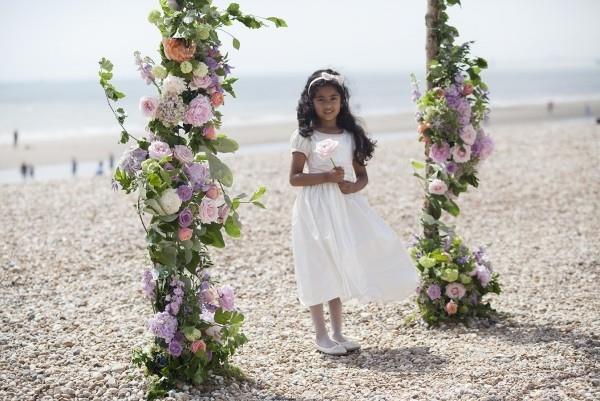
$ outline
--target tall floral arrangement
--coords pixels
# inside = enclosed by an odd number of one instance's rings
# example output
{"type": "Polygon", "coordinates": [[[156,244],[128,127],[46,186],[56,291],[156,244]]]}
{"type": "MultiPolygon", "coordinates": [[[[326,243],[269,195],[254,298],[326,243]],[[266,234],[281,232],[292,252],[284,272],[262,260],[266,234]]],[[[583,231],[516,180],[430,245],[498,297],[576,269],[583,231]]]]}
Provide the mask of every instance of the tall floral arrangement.
{"type": "Polygon", "coordinates": [[[478,187],[477,169],[494,151],[494,141],[484,130],[483,123],[489,112],[487,87],[480,77],[480,72],[488,66],[484,59],[471,57],[470,50],[471,42],[455,45],[455,39],[458,35],[457,29],[447,24],[448,19],[447,6],[460,4],[460,0],[429,0],[428,23],[428,91],[421,93],[413,74],[413,98],[418,108],[416,115],[419,138],[425,145],[426,163],[413,161],[414,174],[422,183],[426,195],[421,219],[423,234],[414,236],[410,251],[421,274],[421,284],[417,291],[417,303],[422,317],[428,324],[436,324],[442,321],[488,316],[494,312],[489,303],[481,298],[488,293],[501,293],[498,277],[483,249],[470,250],[452,226],[444,224],[441,219],[444,211],[455,218],[461,213],[457,201],[460,194],[467,191],[469,186],[478,187]]]}
{"type": "MultiPolygon", "coordinates": [[[[231,237],[239,237],[242,230],[237,208],[244,202],[264,207],[259,200],[266,190],[261,187],[249,198],[243,194],[231,198],[226,191],[233,183],[233,172],[219,159],[218,154],[236,152],[238,144],[220,132],[222,117],[219,107],[224,103],[227,93],[234,97],[232,70],[227,57],[220,49],[222,44],[217,33],[224,32],[223,27],[238,21],[250,28],[261,28],[268,20],[278,27],[286,26],[284,21],[274,16],[264,19],[243,13],[235,2],[221,11],[208,0],[160,0],[160,10],[153,10],[147,19],[161,31],[160,63],[135,51],[135,62],[142,78],[158,92],[141,98],[139,104],[140,110],[148,119],[145,136],[137,137],[128,132],[124,125],[127,114],[122,108],[114,108],[113,104],[125,96],[111,84],[113,65],[104,57],[100,62],[100,83],[104,89],[108,104],[122,128],[120,143],[134,143],[123,155],[114,174],[113,186],[128,193],[137,192],[136,208],[146,232],[147,246],[151,265],[142,272],[141,287],[143,294],[151,303],[154,313],[147,325],[155,340],[146,347],[134,349],[133,362],[144,368],[151,378],[148,395],[149,400],[161,396],[179,382],[200,384],[213,372],[237,372],[228,362],[229,357],[247,340],[241,330],[244,316],[235,306],[233,287],[219,284],[207,270],[212,266],[208,246],[225,247],[222,230],[231,237]]],[[[237,49],[241,43],[233,36],[233,46],[237,49]]]]}

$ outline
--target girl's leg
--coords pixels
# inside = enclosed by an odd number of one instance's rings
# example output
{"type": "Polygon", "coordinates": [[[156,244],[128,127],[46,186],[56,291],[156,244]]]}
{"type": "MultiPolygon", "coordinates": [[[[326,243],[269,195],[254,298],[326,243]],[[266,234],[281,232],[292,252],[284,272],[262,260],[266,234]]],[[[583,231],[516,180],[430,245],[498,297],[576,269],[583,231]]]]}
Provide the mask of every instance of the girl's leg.
{"type": "Polygon", "coordinates": [[[328,302],[329,306],[330,316],[332,328],[332,340],[339,342],[343,342],[348,341],[342,334],[342,303],[340,298],[336,298],[328,302]]]}
{"type": "Polygon", "coordinates": [[[309,307],[310,312],[313,323],[316,333],[316,343],[320,346],[330,348],[337,344],[329,337],[325,323],[323,304],[317,304],[309,307]]]}

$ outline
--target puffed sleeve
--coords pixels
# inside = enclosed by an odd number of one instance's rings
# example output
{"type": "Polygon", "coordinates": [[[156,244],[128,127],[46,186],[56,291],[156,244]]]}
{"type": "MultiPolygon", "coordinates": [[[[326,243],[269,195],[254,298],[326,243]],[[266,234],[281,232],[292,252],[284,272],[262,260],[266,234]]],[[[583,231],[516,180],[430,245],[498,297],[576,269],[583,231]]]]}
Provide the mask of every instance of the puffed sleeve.
{"type": "Polygon", "coordinates": [[[308,158],[311,148],[311,142],[310,137],[304,137],[299,134],[298,130],[295,130],[292,135],[290,143],[291,145],[291,152],[299,152],[303,153],[308,158]]]}

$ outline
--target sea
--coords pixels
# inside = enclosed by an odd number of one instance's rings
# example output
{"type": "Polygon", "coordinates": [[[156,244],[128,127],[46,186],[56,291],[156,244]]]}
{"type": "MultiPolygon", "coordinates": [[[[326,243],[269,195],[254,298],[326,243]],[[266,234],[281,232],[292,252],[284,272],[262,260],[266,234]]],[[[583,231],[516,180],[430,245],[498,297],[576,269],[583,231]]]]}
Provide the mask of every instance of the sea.
{"type": "MultiPolygon", "coordinates": [[[[98,135],[113,135],[118,138],[120,130],[106,102],[102,89],[96,80],[60,82],[10,82],[0,83],[0,144],[12,143],[14,130],[18,130],[20,140],[27,142],[51,139],[98,135]]],[[[517,71],[485,71],[483,78],[490,88],[491,108],[515,105],[578,100],[595,100],[600,98],[600,65],[595,67],[566,70],[517,71]]],[[[299,95],[308,77],[298,74],[270,74],[264,75],[239,76],[234,86],[236,98],[226,97],[226,103],[222,109],[224,125],[230,127],[294,121],[299,95]]],[[[347,74],[345,78],[351,93],[351,106],[356,115],[364,116],[412,111],[410,71],[396,72],[366,72],[347,74]]],[[[131,133],[143,133],[145,121],[138,108],[139,97],[156,95],[156,88],[140,79],[115,80],[114,85],[127,96],[116,104],[128,111],[126,126],[131,133]]],[[[422,83],[423,75],[417,75],[417,79],[422,83]]]]}

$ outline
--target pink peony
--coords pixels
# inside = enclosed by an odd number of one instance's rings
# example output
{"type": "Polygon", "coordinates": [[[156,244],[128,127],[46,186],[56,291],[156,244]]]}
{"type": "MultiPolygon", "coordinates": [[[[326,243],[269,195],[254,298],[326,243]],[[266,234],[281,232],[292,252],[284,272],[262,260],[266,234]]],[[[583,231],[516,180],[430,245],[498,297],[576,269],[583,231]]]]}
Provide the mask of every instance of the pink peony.
{"type": "Polygon", "coordinates": [[[186,241],[188,240],[192,237],[193,231],[191,228],[185,227],[180,227],[178,231],[178,237],[180,241],[186,241]]]}
{"type": "Polygon", "coordinates": [[[220,302],[222,309],[227,310],[225,311],[230,311],[234,310],[234,291],[232,287],[228,285],[224,285],[219,291],[220,297],[220,302]]]}
{"type": "Polygon", "coordinates": [[[189,164],[193,162],[194,160],[194,156],[192,151],[187,146],[181,145],[175,145],[173,151],[174,157],[182,163],[185,164],[189,164]]]}
{"type": "Polygon", "coordinates": [[[487,267],[483,265],[478,265],[476,269],[476,275],[482,286],[483,287],[487,287],[487,286],[491,280],[491,274],[487,267]]]}
{"type": "Polygon", "coordinates": [[[443,195],[447,192],[448,188],[446,183],[442,180],[438,179],[433,179],[429,184],[428,189],[430,193],[438,195],[443,195]]]}
{"type": "Polygon", "coordinates": [[[144,116],[152,118],[155,118],[157,108],[159,103],[157,99],[153,97],[143,97],[140,99],[139,106],[140,110],[143,114],[144,116]]]}
{"type": "Polygon", "coordinates": [[[429,154],[430,158],[437,162],[445,162],[449,158],[451,154],[450,150],[450,146],[445,142],[441,144],[436,143],[431,146],[429,154]]]}
{"type": "Polygon", "coordinates": [[[467,145],[455,145],[452,149],[452,155],[453,157],[455,162],[460,163],[464,163],[469,161],[470,160],[471,152],[471,147],[467,145]]]}
{"type": "Polygon", "coordinates": [[[204,341],[202,340],[196,340],[191,344],[190,348],[193,354],[199,351],[205,351],[206,349],[206,345],[204,341]]]}
{"type": "Polygon", "coordinates": [[[217,185],[215,184],[210,184],[205,192],[206,196],[209,198],[214,200],[218,198],[219,194],[219,189],[217,185]]]}
{"type": "Polygon", "coordinates": [[[331,158],[335,150],[339,144],[339,142],[331,139],[325,139],[316,143],[316,147],[315,151],[320,158],[324,160],[331,158]]]}
{"type": "Polygon", "coordinates": [[[495,148],[494,142],[490,136],[484,136],[480,141],[480,147],[479,158],[480,160],[484,160],[488,158],[493,152],[495,148]]]}
{"type": "Polygon", "coordinates": [[[167,156],[171,156],[172,152],[168,144],[164,142],[160,141],[153,141],[150,145],[148,149],[149,154],[150,158],[157,160],[161,160],[163,158],[167,156]]]}
{"type": "Polygon", "coordinates": [[[201,202],[200,207],[200,211],[199,215],[201,222],[205,224],[209,224],[215,222],[217,222],[218,218],[218,208],[215,201],[207,197],[204,197],[201,202]]]}
{"type": "Polygon", "coordinates": [[[218,208],[218,221],[216,221],[220,224],[223,224],[226,220],[228,216],[230,208],[229,207],[227,204],[224,204],[218,208]]]}
{"type": "Polygon", "coordinates": [[[201,77],[195,76],[193,77],[192,81],[189,85],[190,88],[195,90],[198,89],[205,89],[209,88],[212,84],[213,83],[211,77],[207,75],[201,77]]]}
{"type": "Polygon", "coordinates": [[[216,139],[216,131],[214,127],[215,126],[209,125],[203,129],[203,136],[208,140],[212,140],[216,139]]]}
{"type": "Polygon", "coordinates": [[[213,287],[212,286],[210,287],[202,290],[200,294],[200,296],[202,303],[211,305],[216,306],[218,306],[219,294],[217,290],[213,287]]]}
{"type": "Polygon", "coordinates": [[[187,110],[184,116],[184,121],[189,124],[195,127],[200,127],[213,118],[212,108],[209,100],[206,96],[198,95],[191,101],[187,110]]]}
{"type": "Polygon", "coordinates": [[[472,145],[474,144],[477,137],[477,133],[471,124],[469,124],[462,129],[460,133],[460,138],[468,145],[472,145]]]}
{"type": "Polygon", "coordinates": [[[466,291],[465,286],[460,283],[451,283],[446,286],[446,292],[445,290],[446,295],[450,298],[456,299],[460,299],[465,295],[466,291]]]}
{"type": "Polygon", "coordinates": [[[219,92],[215,92],[210,96],[212,106],[216,108],[223,104],[224,100],[224,96],[223,93],[219,92]]]}
{"type": "Polygon", "coordinates": [[[445,309],[449,316],[457,313],[458,309],[458,305],[453,301],[451,300],[445,305],[445,309]]]}

